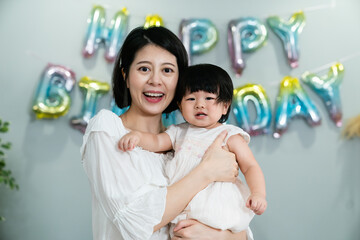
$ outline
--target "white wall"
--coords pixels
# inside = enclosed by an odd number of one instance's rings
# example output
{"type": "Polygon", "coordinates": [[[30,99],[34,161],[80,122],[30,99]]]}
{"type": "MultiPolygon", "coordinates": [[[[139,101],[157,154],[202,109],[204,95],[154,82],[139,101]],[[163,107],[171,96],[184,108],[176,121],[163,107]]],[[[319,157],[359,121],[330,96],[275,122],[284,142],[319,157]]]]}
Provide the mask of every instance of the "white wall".
{"type": "MultiPolygon", "coordinates": [[[[36,120],[31,110],[33,97],[42,71],[48,63],[61,64],[70,67],[76,74],[78,80],[85,75],[110,83],[112,65],[105,62],[103,57],[104,49],[100,49],[97,55],[90,60],[82,59],[81,50],[86,30],[86,20],[94,3],[90,1],[1,0],[0,8],[0,117],[11,122],[10,132],[2,137],[14,144],[8,155],[8,168],[12,170],[20,186],[19,192],[0,187],[0,215],[5,216],[8,221],[0,223],[0,239],[13,240],[24,240],[91,239],[91,199],[88,182],[80,163],[79,149],[83,135],[69,126],[69,119],[81,112],[82,96],[77,86],[72,93],[73,102],[69,114],[56,120],[36,120]]],[[[336,2],[336,8],[310,9],[331,4],[331,0],[315,0],[293,1],[278,0],[268,1],[263,0],[243,1],[236,0],[178,1],[154,0],[150,1],[128,0],[119,1],[109,0],[95,2],[107,8],[107,19],[112,18],[115,12],[125,6],[130,12],[129,29],[143,24],[146,14],[158,14],[163,17],[166,26],[177,34],[182,18],[208,18],[216,24],[220,34],[219,42],[215,49],[201,56],[194,57],[193,63],[209,62],[220,65],[232,74],[235,87],[250,83],[261,84],[269,95],[273,110],[281,79],[287,75],[298,77],[305,71],[315,69],[340,59],[349,58],[343,62],[345,69],[345,78],[340,88],[344,121],[360,113],[359,72],[360,57],[349,57],[360,52],[360,4],[358,0],[344,0],[336,2]],[[265,20],[268,15],[278,15],[284,18],[301,9],[305,9],[306,25],[300,37],[300,67],[292,70],[288,67],[280,40],[270,30],[267,45],[258,51],[246,57],[247,66],[242,77],[236,78],[232,71],[227,49],[226,35],[228,22],[239,17],[253,16],[265,20]]],[[[256,239],[266,240],[281,239],[301,240],[305,239],[360,240],[360,191],[357,185],[360,181],[360,139],[347,141],[340,138],[341,129],[334,126],[327,113],[323,103],[315,93],[302,84],[321,113],[322,125],[312,129],[301,119],[292,120],[287,131],[278,141],[270,136],[253,137],[250,145],[266,176],[269,207],[264,215],[255,217],[251,225],[256,239]]],[[[109,95],[99,101],[99,108],[109,108],[109,95]]]]}

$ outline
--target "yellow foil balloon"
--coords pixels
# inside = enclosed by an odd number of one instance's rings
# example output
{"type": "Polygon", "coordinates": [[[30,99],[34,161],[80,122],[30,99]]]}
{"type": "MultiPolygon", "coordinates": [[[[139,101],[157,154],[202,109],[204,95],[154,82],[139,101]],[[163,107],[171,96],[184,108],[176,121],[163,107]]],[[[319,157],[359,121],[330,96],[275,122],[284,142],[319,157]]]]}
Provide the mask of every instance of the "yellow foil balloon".
{"type": "Polygon", "coordinates": [[[160,26],[164,26],[164,24],[162,18],[158,15],[147,15],[145,21],[144,28],[148,28],[154,26],[158,27],[160,26]]]}
{"type": "Polygon", "coordinates": [[[106,94],[110,89],[110,85],[105,82],[96,81],[86,76],[82,78],[78,84],[80,89],[84,95],[84,100],[80,116],[74,117],[69,121],[72,127],[79,130],[84,133],[88,123],[91,118],[96,114],[98,102],[99,98],[106,94]]]}

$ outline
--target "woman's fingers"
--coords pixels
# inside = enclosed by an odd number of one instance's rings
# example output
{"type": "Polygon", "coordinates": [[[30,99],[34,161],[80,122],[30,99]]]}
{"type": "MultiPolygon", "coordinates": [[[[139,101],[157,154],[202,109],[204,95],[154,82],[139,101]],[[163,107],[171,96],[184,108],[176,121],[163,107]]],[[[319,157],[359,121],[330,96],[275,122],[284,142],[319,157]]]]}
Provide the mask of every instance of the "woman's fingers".
{"type": "Polygon", "coordinates": [[[219,149],[222,145],[226,137],[228,132],[225,130],[221,132],[216,138],[210,146],[209,148],[214,148],[219,147],[219,149]]]}

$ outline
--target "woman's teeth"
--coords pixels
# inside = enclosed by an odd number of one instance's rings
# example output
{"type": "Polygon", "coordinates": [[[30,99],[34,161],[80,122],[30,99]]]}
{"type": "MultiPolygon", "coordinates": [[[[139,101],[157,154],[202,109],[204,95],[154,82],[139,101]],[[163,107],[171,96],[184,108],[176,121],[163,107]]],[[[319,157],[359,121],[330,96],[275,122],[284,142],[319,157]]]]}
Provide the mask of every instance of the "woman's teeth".
{"type": "Polygon", "coordinates": [[[161,93],[144,93],[145,96],[150,97],[161,97],[165,94],[161,93]]]}

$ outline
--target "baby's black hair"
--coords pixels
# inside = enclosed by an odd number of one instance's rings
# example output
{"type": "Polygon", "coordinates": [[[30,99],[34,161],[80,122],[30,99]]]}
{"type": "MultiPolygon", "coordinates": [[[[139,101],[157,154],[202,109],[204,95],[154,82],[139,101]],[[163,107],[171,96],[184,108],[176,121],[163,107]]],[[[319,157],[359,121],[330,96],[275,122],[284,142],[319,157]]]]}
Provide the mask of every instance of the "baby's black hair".
{"type": "Polygon", "coordinates": [[[226,114],[221,117],[218,122],[222,123],[226,122],[229,116],[233,95],[233,85],[232,80],[228,73],[223,69],[215,65],[209,64],[198,64],[186,68],[183,73],[179,80],[175,96],[178,106],[181,102],[184,95],[190,93],[201,91],[217,94],[218,95],[217,102],[219,103],[221,102],[229,104],[229,108],[226,114]]]}

